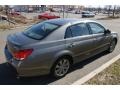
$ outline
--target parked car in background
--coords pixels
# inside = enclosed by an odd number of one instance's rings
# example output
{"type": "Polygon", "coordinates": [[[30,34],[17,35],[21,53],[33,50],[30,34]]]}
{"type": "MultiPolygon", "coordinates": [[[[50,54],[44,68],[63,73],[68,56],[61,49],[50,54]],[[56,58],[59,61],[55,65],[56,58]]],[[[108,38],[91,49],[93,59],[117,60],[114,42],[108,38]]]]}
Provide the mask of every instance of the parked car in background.
{"type": "Polygon", "coordinates": [[[18,76],[34,76],[41,75],[50,74],[57,78],[59,78],[65,76],[68,72],[71,66],[72,65],[76,63],[80,62],[88,58],[104,51],[111,52],[113,52],[118,40],[118,34],[107,29],[97,22],[95,21],[89,20],[69,19],[53,19],[51,20],[47,20],[40,23],[34,25],[26,30],[22,32],[11,35],[8,36],[5,48],[5,55],[8,62],[16,69],[18,76]]]}
{"type": "Polygon", "coordinates": [[[98,11],[92,11],[92,14],[93,12],[96,16],[98,13],[98,11]]]}
{"type": "Polygon", "coordinates": [[[88,11],[84,11],[80,14],[82,14],[82,18],[87,17],[94,17],[96,15],[93,13],[88,11]]]}
{"type": "Polygon", "coordinates": [[[78,9],[77,11],[76,9],[75,14],[81,14],[81,13],[78,9]]]}
{"type": "Polygon", "coordinates": [[[8,13],[13,16],[17,16],[21,14],[17,12],[10,12],[12,13],[8,13]]]}
{"type": "Polygon", "coordinates": [[[38,19],[42,19],[46,20],[47,19],[51,19],[60,18],[60,16],[56,16],[55,14],[51,13],[43,13],[39,15],[38,14],[38,19]]]}
{"type": "Polygon", "coordinates": [[[7,20],[8,19],[6,15],[0,15],[0,20],[7,20]]]}

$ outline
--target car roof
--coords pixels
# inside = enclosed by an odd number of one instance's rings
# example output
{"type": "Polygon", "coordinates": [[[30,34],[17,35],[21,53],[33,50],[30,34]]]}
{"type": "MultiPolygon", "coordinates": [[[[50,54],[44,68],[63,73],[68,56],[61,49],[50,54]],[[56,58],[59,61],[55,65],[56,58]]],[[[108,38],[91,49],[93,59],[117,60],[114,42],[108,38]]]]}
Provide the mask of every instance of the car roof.
{"type": "Polygon", "coordinates": [[[60,18],[58,19],[53,19],[45,21],[46,22],[55,24],[60,25],[61,25],[61,26],[69,23],[82,22],[95,22],[97,21],[89,20],[80,19],[72,18],[60,18]]]}

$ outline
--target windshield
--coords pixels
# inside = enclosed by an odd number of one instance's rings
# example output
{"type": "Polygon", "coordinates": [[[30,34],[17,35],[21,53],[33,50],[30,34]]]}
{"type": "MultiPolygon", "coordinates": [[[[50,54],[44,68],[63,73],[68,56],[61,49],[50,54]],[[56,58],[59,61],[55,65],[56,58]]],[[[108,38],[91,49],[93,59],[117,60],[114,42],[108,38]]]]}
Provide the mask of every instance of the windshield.
{"type": "Polygon", "coordinates": [[[25,35],[34,39],[41,39],[48,35],[49,33],[55,30],[61,26],[54,24],[46,22],[41,22],[43,23],[39,23],[35,25],[33,25],[33,26],[28,28],[27,30],[23,32],[25,35]]]}

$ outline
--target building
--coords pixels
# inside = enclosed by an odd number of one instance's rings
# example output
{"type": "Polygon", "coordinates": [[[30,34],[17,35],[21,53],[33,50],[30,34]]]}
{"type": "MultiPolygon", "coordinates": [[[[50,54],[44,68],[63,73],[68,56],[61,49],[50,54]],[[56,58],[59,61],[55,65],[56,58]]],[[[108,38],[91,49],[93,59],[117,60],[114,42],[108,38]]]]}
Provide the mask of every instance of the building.
{"type": "Polygon", "coordinates": [[[12,7],[14,10],[14,11],[19,12],[30,12],[41,11],[39,10],[43,11],[46,10],[46,5],[16,5],[12,7]]]}

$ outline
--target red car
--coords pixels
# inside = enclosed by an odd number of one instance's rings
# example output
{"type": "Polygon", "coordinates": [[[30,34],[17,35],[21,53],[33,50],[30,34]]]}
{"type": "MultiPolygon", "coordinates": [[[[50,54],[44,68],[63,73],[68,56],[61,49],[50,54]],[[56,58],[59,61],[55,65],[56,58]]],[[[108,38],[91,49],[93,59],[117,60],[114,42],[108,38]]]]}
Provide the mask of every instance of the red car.
{"type": "Polygon", "coordinates": [[[38,14],[38,19],[51,19],[60,18],[60,16],[56,16],[55,14],[51,13],[44,13],[39,15],[38,14]]]}
{"type": "Polygon", "coordinates": [[[10,15],[17,16],[21,14],[17,12],[11,12],[10,15]]]}

